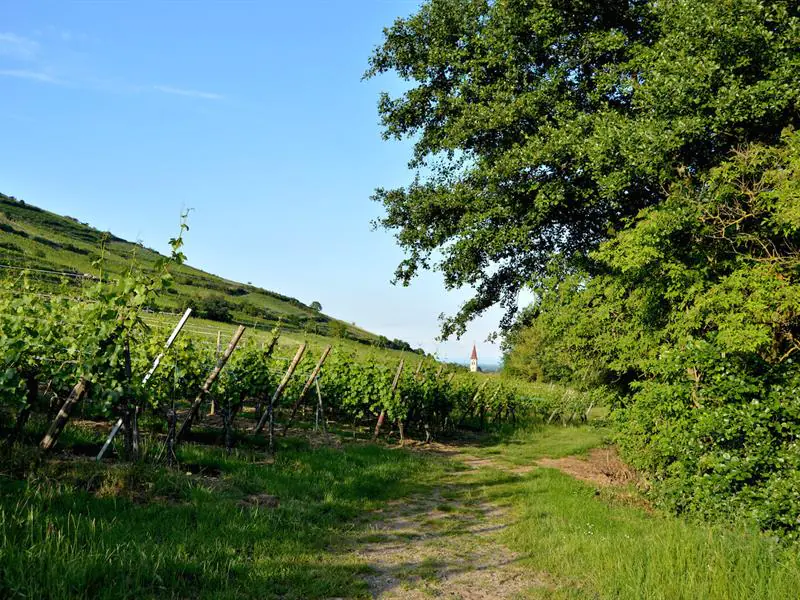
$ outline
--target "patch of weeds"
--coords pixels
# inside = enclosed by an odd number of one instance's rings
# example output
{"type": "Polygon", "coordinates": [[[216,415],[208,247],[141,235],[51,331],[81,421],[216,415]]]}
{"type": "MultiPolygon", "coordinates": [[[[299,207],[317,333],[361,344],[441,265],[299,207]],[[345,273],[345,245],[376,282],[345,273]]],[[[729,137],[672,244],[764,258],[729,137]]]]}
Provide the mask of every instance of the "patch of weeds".
{"type": "Polygon", "coordinates": [[[430,582],[438,580],[438,572],[443,566],[441,562],[430,558],[426,558],[416,565],[406,571],[406,576],[415,577],[430,582]]]}
{"type": "MultiPolygon", "coordinates": [[[[386,507],[387,503],[423,492],[445,472],[441,458],[359,444],[336,449],[310,448],[306,441],[281,440],[277,461],[266,463],[264,452],[257,444],[243,445],[229,457],[222,448],[184,443],[177,452],[181,466],[172,469],[145,462],[138,464],[97,463],[86,459],[52,459],[38,465],[34,456],[20,452],[0,462],[0,524],[0,556],[3,573],[0,596],[72,598],[79,589],[82,595],[103,600],[125,596],[235,599],[246,598],[297,600],[336,597],[366,597],[365,561],[341,551],[371,509],[386,507]]],[[[68,442],[83,442],[79,431],[68,442]]]]}

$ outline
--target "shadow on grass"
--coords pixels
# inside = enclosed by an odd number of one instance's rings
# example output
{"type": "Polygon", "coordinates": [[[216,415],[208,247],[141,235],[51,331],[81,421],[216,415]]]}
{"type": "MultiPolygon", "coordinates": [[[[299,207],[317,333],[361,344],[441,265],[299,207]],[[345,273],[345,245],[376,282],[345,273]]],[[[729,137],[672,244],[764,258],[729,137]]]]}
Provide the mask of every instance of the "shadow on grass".
{"type": "MultiPolygon", "coordinates": [[[[439,459],[365,444],[346,445],[339,449],[310,447],[305,440],[281,439],[275,462],[267,461],[259,440],[250,440],[229,456],[223,449],[185,443],[179,450],[180,470],[144,464],[99,464],[72,455],[5,469],[0,482],[0,597],[73,598],[181,597],[186,598],[279,598],[366,597],[365,565],[347,552],[344,541],[366,512],[415,492],[424,492],[428,482],[444,469],[439,459]],[[240,501],[258,493],[277,497],[278,507],[250,507],[240,501]]],[[[74,444],[87,443],[77,435],[74,444]]]]}
{"type": "MultiPolygon", "coordinates": [[[[368,597],[364,577],[366,566],[352,555],[350,544],[370,512],[413,494],[427,495],[440,484],[441,475],[460,468],[430,453],[410,452],[341,437],[338,447],[313,447],[306,438],[278,437],[276,459],[268,458],[265,437],[239,434],[231,456],[219,447],[221,432],[197,426],[180,450],[177,470],[149,464],[125,464],[111,460],[101,464],[86,459],[98,450],[105,432],[98,428],[69,428],[62,436],[55,458],[9,457],[0,466],[0,597],[75,598],[181,597],[202,598],[281,598],[368,597]],[[259,494],[277,498],[277,507],[252,506],[245,501],[259,494]]],[[[520,476],[488,470],[466,481],[447,485],[448,493],[467,505],[480,494],[512,500],[520,476]]],[[[491,448],[509,439],[495,434],[461,436],[452,443],[479,448],[491,448]]],[[[162,435],[147,439],[145,456],[152,460],[162,444],[162,435]]],[[[35,443],[41,432],[32,431],[27,438],[35,443]]],[[[423,504],[415,517],[424,518],[426,509],[423,504]]],[[[459,532],[430,532],[428,537],[459,532]]]]}

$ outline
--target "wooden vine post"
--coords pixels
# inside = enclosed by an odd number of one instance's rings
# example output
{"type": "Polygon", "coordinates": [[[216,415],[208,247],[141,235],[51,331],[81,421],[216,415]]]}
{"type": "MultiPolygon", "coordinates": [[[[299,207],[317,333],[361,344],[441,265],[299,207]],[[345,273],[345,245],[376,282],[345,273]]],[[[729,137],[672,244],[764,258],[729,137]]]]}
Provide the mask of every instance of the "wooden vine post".
{"type": "MultiPolygon", "coordinates": [[[[142,379],[142,386],[146,385],[159,366],[162,359],[173,343],[187,321],[192,312],[192,308],[187,308],[178,323],[165,343],[163,350],[158,354],[149,370],[142,379]]],[[[97,462],[101,460],[107,451],[124,422],[124,418],[120,417],[115,424],[96,458],[97,462]]]]}
{"type": "Polygon", "coordinates": [[[71,391],[68,397],[60,409],[57,415],[40,444],[40,448],[45,451],[49,450],[53,447],[69,418],[71,412],[75,405],[79,402],[86,392],[87,388],[87,380],[82,376],[71,391]]]}
{"type": "MultiPolygon", "coordinates": [[[[215,360],[218,360],[221,352],[221,330],[218,330],[217,335],[216,343],[215,360]]],[[[209,416],[213,416],[216,414],[217,406],[217,402],[213,395],[210,399],[210,405],[209,416]]]]}
{"type": "MultiPolygon", "coordinates": [[[[265,350],[265,355],[267,358],[271,357],[274,350],[280,337],[280,331],[276,329],[269,344],[265,350]]],[[[257,421],[260,421],[262,414],[262,404],[264,399],[265,393],[263,396],[259,395],[256,400],[255,411],[255,417],[257,421]]],[[[262,347],[263,350],[263,344],[262,347]]]]}
{"type": "MultiPolygon", "coordinates": [[[[221,352],[221,334],[222,334],[221,330],[218,330],[217,335],[216,343],[215,360],[218,360],[221,352]]],[[[217,402],[213,395],[210,399],[210,405],[209,416],[215,416],[217,408],[217,402]]]]}
{"type": "MultiPolygon", "coordinates": [[[[393,395],[397,388],[403,368],[404,364],[404,359],[401,359],[391,387],[391,394],[393,395]]],[[[373,436],[373,441],[377,440],[381,427],[385,418],[386,410],[382,409],[379,415],[375,428],[373,436]]]]}
{"type": "Polygon", "coordinates": [[[317,431],[319,427],[320,421],[322,424],[322,428],[327,437],[328,433],[327,428],[324,412],[323,401],[321,391],[319,385],[318,378],[315,378],[314,382],[316,390],[318,401],[316,412],[315,425],[315,431],[317,431]]]}
{"type": "Polygon", "coordinates": [[[245,327],[240,325],[235,332],[228,346],[224,352],[219,358],[215,366],[207,378],[197,396],[193,402],[189,412],[176,435],[175,441],[176,445],[190,429],[193,421],[197,415],[201,404],[210,391],[217,378],[235,349],[245,331],[245,327]]]}
{"type": "Polygon", "coordinates": [[[329,344],[324,350],[320,358],[311,374],[307,380],[303,388],[293,406],[291,414],[287,422],[284,427],[282,436],[285,436],[295,417],[297,411],[305,396],[318,377],[321,369],[332,348],[329,344]]]}
{"type": "Polygon", "coordinates": [[[299,347],[282,380],[270,400],[267,411],[260,419],[255,429],[255,433],[260,433],[263,429],[268,419],[269,421],[269,452],[274,454],[274,407],[276,403],[281,397],[291,378],[305,351],[307,343],[303,342],[299,347]]]}
{"type": "MultiPolygon", "coordinates": [[[[281,336],[281,331],[276,330],[266,349],[261,345],[266,357],[269,358],[274,350],[278,343],[278,340],[281,336]]],[[[262,405],[266,395],[266,394],[259,394],[258,398],[256,398],[256,421],[260,421],[262,414],[262,405]]]]}

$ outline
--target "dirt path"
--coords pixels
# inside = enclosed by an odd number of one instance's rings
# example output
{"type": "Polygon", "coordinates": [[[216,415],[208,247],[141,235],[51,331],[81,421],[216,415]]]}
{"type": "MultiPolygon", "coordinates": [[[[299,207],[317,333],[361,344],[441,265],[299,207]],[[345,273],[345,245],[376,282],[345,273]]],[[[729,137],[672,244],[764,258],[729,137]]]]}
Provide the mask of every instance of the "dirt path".
{"type": "MultiPolygon", "coordinates": [[[[433,597],[470,600],[528,598],[534,590],[547,587],[543,578],[535,572],[518,564],[520,557],[503,545],[498,538],[510,519],[507,508],[484,501],[466,482],[470,474],[483,467],[501,468],[497,464],[454,452],[447,452],[470,468],[450,475],[428,494],[412,496],[374,515],[369,532],[361,539],[356,554],[371,567],[372,573],[366,577],[373,598],[414,600],[433,597]]],[[[504,469],[507,473],[521,477],[522,473],[504,469]]]]}

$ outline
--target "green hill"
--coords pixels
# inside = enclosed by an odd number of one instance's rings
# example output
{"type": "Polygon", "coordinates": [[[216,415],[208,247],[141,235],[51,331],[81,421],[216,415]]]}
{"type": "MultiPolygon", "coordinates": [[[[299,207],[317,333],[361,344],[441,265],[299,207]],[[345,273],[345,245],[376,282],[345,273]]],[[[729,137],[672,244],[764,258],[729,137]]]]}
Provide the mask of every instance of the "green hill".
{"type": "MultiPolygon", "coordinates": [[[[143,269],[151,268],[161,255],[156,251],[94,228],[73,218],[56,214],[0,193],[0,267],[6,271],[24,267],[53,273],[35,273],[44,285],[58,283],[62,278],[59,273],[97,277],[100,271],[93,265],[103,252],[104,277],[124,273],[134,261],[143,269]]],[[[291,297],[251,285],[228,280],[187,265],[178,265],[172,269],[176,284],[174,289],[156,309],[166,311],[177,311],[192,305],[197,316],[219,321],[229,321],[268,327],[280,319],[286,329],[337,337],[343,336],[367,344],[409,349],[401,340],[392,341],[326,315],[291,297]]]]}

